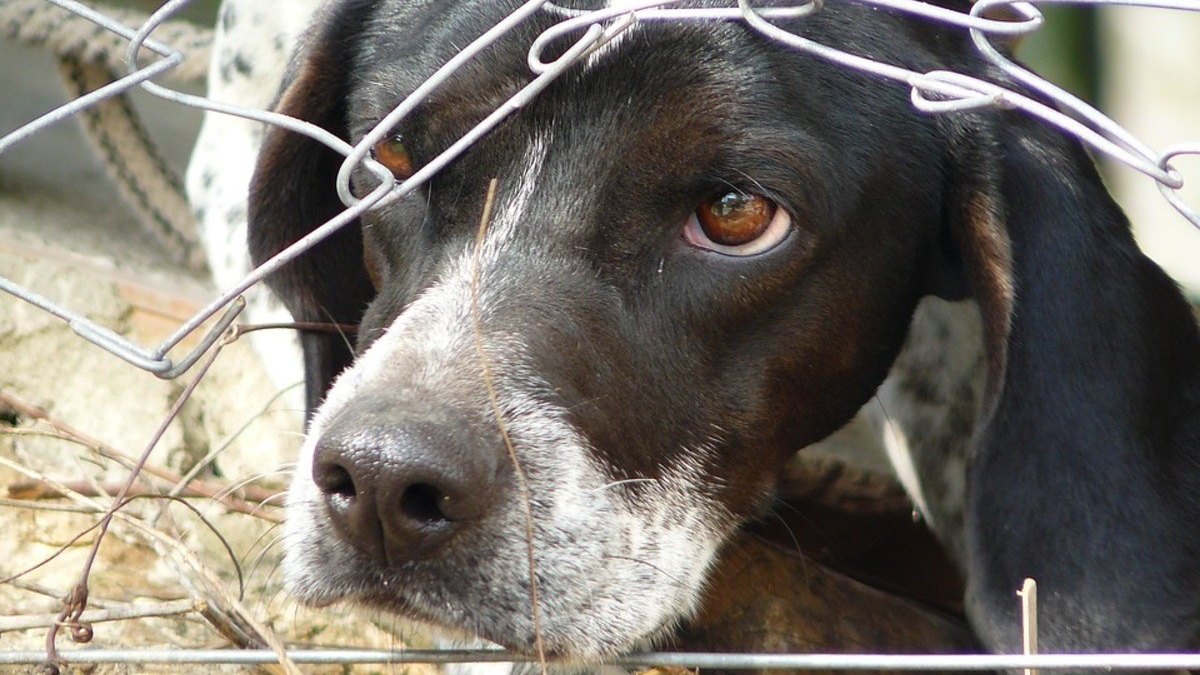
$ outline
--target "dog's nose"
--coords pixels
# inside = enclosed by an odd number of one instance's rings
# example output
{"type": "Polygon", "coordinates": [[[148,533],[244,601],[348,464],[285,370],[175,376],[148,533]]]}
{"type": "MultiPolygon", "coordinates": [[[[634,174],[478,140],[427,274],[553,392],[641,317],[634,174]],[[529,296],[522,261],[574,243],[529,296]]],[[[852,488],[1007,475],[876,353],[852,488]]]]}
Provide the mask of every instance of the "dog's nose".
{"type": "Polygon", "coordinates": [[[427,422],[381,423],[378,415],[343,414],[322,433],[316,447],[313,463],[313,481],[323,496],[337,534],[382,564],[428,559],[457,534],[484,518],[490,512],[497,490],[498,456],[485,450],[488,445],[469,438],[463,428],[427,422]]]}

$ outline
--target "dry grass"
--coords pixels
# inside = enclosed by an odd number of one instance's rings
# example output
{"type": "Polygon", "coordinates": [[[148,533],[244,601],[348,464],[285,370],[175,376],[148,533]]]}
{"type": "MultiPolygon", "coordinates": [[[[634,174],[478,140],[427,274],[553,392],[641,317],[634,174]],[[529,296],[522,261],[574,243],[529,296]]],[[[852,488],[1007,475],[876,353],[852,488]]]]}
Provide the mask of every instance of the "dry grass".
{"type": "MultiPolygon", "coordinates": [[[[5,341],[0,354],[0,530],[11,547],[0,561],[0,649],[50,651],[47,640],[65,650],[84,638],[90,648],[273,648],[335,646],[390,648],[427,645],[427,638],[394,618],[345,610],[317,611],[297,606],[284,592],[279,568],[283,491],[288,478],[287,464],[299,443],[299,416],[274,399],[246,343],[225,346],[206,374],[198,369],[180,382],[162,382],[84,344],[68,330],[5,300],[0,300],[0,335],[5,341]]],[[[117,306],[104,319],[129,332],[139,330],[141,309],[128,306],[127,294],[113,293],[95,307],[117,306]]],[[[177,667],[126,664],[81,668],[92,673],[179,672],[177,667]]],[[[304,673],[422,671],[423,667],[304,667],[304,673]]],[[[104,293],[104,286],[80,271],[86,293],[104,293]]],[[[300,672],[281,656],[280,665],[262,668],[274,672],[300,672]]],[[[215,667],[188,669],[198,673],[240,670],[215,667]]],[[[13,666],[0,672],[27,672],[29,668],[13,666]]]]}

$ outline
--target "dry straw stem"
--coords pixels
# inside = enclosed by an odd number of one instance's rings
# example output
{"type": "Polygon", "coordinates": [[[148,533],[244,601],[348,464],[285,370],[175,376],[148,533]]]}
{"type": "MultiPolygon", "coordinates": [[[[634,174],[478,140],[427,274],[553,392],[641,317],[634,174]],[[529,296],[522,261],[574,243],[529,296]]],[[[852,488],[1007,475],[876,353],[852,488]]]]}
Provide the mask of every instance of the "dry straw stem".
{"type": "MultiPolygon", "coordinates": [[[[83,613],[80,620],[88,624],[143,618],[184,615],[205,610],[205,603],[197,598],[157,603],[146,603],[101,610],[90,610],[83,613]]],[[[0,635],[4,632],[45,628],[55,625],[58,620],[58,614],[10,616],[0,617],[0,635]]]]}
{"type": "MultiPolygon", "coordinates": [[[[240,601],[225,590],[226,584],[216,575],[174,534],[162,531],[121,510],[113,510],[96,499],[77,492],[51,478],[1,456],[0,464],[24,475],[34,482],[45,484],[82,508],[93,512],[106,513],[111,511],[113,520],[130,527],[130,531],[136,533],[164,559],[171,560],[180,571],[179,581],[201,599],[191,600],[195,609],[217,632],[236,646],[244,648],[270,647],[279,657],[284,671],[290,675],[301,675],[299,671],[287,657],[283,643],[269,627],[256,620],[240,601]]],[[[97,524],[79,534],[36,568],[54,559],[58,554],[97,528],[97,524]]],[[[44,626],[53,629],[63,625],[61,614],[44,626]]],[[[79,625],[88,623],[86,615],[82,614],[68,624],[79,625]]]]}
{"type": "MultiPolygon", "coordinates": [[[[129,525],[133,531],[140,533],[163,558],[175,561],[181,572],[180,581],[206,600],[200,612],[219,632],[240,646],[268,646],[276,653],[285,672],[294,675],[301,673],[288,657],[281,641],[270,628],[257,621],[238,600],[224,590],[224,585],[175,535],[164,532],[151,522],[145,522],[123,511],[130,501],[130,492],[144,469],[150,453],[217,358],[228,338],[210,352],[193,380],[183,390],[140,456],[133,461],[128,480],[107,505],[77,492],[45,475],[0,456],[0,463],[30,478],[33,482],[46,485],[73,501],[105,512],[100,521],[72,539],[72,543],[95,531],[90,554],[81,569],[77,581],[64,601],[64,608],[48,628],[46,640],[46,661],[43,668],[46,672],[59,672],[60,657],[56,647],[57,636],[61,628],[68,628],[73,639],[78,642],[91,641],[93,629],[83,616],[88,604],[90,574],[99,554],[101,543],[111,524],[117,522],[129,525]]],[[[117,461],[129,459],[124,455],[62,425],[55,425],[46,414],[5,397],[0,400],[19,412],[48,423],[67,438],[82,442],[104,457],[117,461]]],[[[192,505],[179,501],[193,511],[218,538],[229,554],[237,572],[239,590],[244,588],[243,574],[236,556],[223,536],[192,505]]],[[[52,560],[63,551],[64,547],[49,558],[30,569],[35,569],[52,560]]]]}
{"type": "Polygon", "coordinates": [[[527,479],[510,437],[499,402],[495,386],[495,378],[486,354],[479,311],[478,296],[480,277],[480,256],[489,225],[498,187],[498,180],[494,177],[489,184],[475,244],[471,284],[471,308],[475,347],[491,409],[513,467],[524,510],[530,586],[530,595],[536,654],[542,675],[547,675],[548,669],[542,638],[539,590],[535,562],[533,519],[530,502],[530,494],[527,479]]]}
{"type": "MultiPolygon", "coordinates": [[[[263,507],[278,497],[281,492],[249,485],[236,487],[224,482],[193,480],[185,481],[185,477],[177,473],[151,465],[142,466],[141,473],[173,486],[183,485],[183,490],[176,496],[209,498],[231,511],[242,513],[276,523],[282,522],[282,518],[276,514],[264,511],[263,507]]],[[[0,405],[9,407],[21,416],[41,422],[50,427],[50,431],[31,429],[2,429],[0,434],[45,436],[77,444],[93,452],[103,459],[115,462],[130,470],[135,467],[135,460],[129,455],[87,435],[41,410],[4,393],[0,393],[0,405]]],[[[44,481],[33,479],[8,486],[8,498],[18,500],[44,499],[62,495],[61,491],[52,488],[44,481]]],[[[103,485],[88,489],[74,489],[79,494],[98,496],[119,492],[121,488],[115,485],[115,490],[106,490],[103,485]]],[[[135,489],[128,494],[163,494],[152,484],[145,488],[135,489]]],[[[144,483],[150,482],[147,477],[139,475],[144,483]]],[[[84,488],[78,484],[72,484],[71,488],[84,488]]]]}
{"type": "MultiPolygon", "coordinates": [[[[230,448],[236,439],[240,436],[257,420],[267,414],[280,398],[290,391],[292,386],[280,390],[272,396],[239,427],[232,432],[229,436],[213,448],[190,469],[177,480],[170,493],[173,496],[187,496],[182,494],[193,489],[197,475],[212,463],[219,456],[230,448]]],[[[238,488],[244,498],[262,505],[280,495],[282,491],[273,492],[260,490],[251,485],[243,485],[238,488]],[[251,492],[259,493],[252,497],[251,492]]],[[[229,339],[232,341],[238,339],[248,331],[244,325],[235,325],[230,330],[229,339]]],[[[227,495],[234,491],[227,487],[220,494],[227,495]]],[[[280,518],[272,522],[282,522],[280,518]]]]}
{"type": "MultiPolygon", "coordinates": [[[[282,518],[274,514],[263,512],[261,508],[284,493],[279,490],[271,490],[250,486],[235,488],[252,501],[246,501],[232,498],[227,494],[236,489],[228,484],[197,481],[189,484],[182,490],[173,490],[168,494],[152,488],[136,487],[127,490],[126,498],[145,497],[153,498],[160,497],[200,498],[218,502],[229,510],[276,523],[282,523],[282,518]]],[[[12,483],[7,487],[9,499],[19,501],[43,500],[61,498],[62,494],[51,485],[37,480],[26,480],[12,483]]],[[[88,497],[107,497],[120,491],[124,485],[111,482],[95,482],[72,481],[61,484],[71,491],[88,497]]]]}

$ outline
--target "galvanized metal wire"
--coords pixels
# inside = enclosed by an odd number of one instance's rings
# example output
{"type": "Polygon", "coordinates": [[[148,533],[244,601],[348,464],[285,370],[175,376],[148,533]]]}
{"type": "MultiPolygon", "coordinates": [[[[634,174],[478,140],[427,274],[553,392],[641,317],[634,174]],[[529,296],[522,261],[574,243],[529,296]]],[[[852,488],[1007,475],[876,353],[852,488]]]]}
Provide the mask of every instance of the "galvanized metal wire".
{"type": "MultiPolygon", "coordinates": [[[[676,668],[738,670],[838,670],[993,671],[1028,669],[1051,670],[1194,670],[1200,667],[1200,654],[1048,654],[1026,655],[964,654],[763,654],[646,652],[606,660],[603,664],[629,668],[676,668]]],[[[375,665],[489,663],[533,663],[529,657],[500,650],[373,650],[339,649],[311,650],[288,650],[288,657],[296,664],[356,664],[375,665]]],[[[131,664],[258,665],[276,663],[279,655],[269,650],[196,649],[157,649],[103,650],[76,649],[60,651],[63,657],[73,664],[131,664]]],[[[45,661],[45,652],[31,651],[0,652],[0,665],[28,665],[45,661]]]]}

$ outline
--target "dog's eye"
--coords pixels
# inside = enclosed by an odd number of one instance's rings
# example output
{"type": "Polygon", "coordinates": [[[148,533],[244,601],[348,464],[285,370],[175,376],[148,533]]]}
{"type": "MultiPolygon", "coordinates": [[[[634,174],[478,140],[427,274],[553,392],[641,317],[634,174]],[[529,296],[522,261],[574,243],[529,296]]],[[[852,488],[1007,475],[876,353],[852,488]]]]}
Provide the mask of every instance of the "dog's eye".
{"type": "Polygon", "coordinates": [[[789,232],[791,217],[773,201],[762,195],[732,190],[703,200],[687,223],[684,231],[685,239],[692,245],[728,255],[747,256],[767,251],[782,241],[789,232]]]}
{"type": "Polygon", "coordinates": [[[371,150],[372,157],[388,168],[397,179],[404,180],[412,176],[414,172],[413,162],[402,137],[398,135],[394,135],[385,138],[374,145],[371,150]]]}

